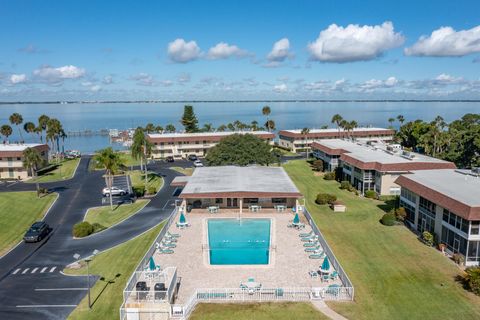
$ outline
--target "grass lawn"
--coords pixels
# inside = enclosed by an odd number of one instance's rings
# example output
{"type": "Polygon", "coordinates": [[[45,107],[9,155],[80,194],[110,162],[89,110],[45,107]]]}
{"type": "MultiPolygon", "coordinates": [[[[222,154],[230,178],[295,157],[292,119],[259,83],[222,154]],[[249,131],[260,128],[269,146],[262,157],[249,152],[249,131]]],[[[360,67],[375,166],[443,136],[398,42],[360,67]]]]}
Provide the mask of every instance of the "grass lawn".
{"type": "Polygon", "coordinates": [[[134,166],[139,166],[140,164],[140,160],[135,159],[131,156],[130,152],[122,152],[121,155],[124,161],[125,166],[129,167],[134,166]]]}
{"type": "Polygon", "coordinates": [[[29,183],[34,183],[38,182],[41,183],[58,181],[72,178],[76,168],[81,158],[74,159],[64,160],[58,165],[52,163],[52,169],[44,172],[40,171],[37,178],[28,180],[29,181],[25,181],[29,183]]]}
{"type": "Polygon", "coordinates": [[[282,155],[287,156],[298,156],[298,154],[284,149],[282,148],[274,147],[273,149],[280,152],[282,155]]]}
{"type": "Polygon", "coordinates": [[[36,192],[2,192],[0,196],[0,256],[1,256],[18,243],[23,237],[27,229],[36,221],[41,220],[45,213],[56,198],[56,194],[50,194],[40,198],[37,198],[36,192]]]}
{"type": "MultiPolygon", "coordinates": [[[[163,227],[163,223],[144,234],[96,256],[90,264],[90,273],[101,276],[103,280],[99,280],[92,289],[91,293],[93,306],[91,310],[88,309],[88,299],[86,296],[70,315],[68,319],[96,319],[100,320],[109,319],[115,320],[119,318],[119,309],[123,301],[123,291],[127,281],[131,275],[138,263],[163,227]]],[[[84,266],[83,268],[74,270],[68,269],[63,270],[66,274],[77,275],[85,275],[86,271],[84,266]]]]}
{"type": "MultiPolygon", "coordinates": [[[[147,172],[147,190],[151,187],[155,187],[156,191],[157,191],[162,187],[163,183],[163,178],[155,173],[153,172],[147,172]]],[[[144,186],[144,184],[145,174],[139,170],[134,170],[128,172],[130,175],[132,186],[144,186]]]]}
{"type": "Polygon", "coordinates": [[[190,167],[186,168],[176,166],[168,168],[175,171],[176,171],[187,176],[191,176],[194,170],[195,169],[190,167]]]}
{"type": "Polygon", "coordinates": [[[454,279],[460,272],[454,263],[435,250],[420,243],[415,235],[403,226],[386,227],[378,222],[384,213],[382,209],[386,206],[384,202],[360,198],[347,191],[340,190],[338,182],[325,180],[315,175],[304,160],[287,162],[284,167],[299,189],[306,197],[308,207],[316,222],[349,276],[355,288],[355,303],[328,303],[334,310],[350,319],[449,319],[458,318],[463,320],[480,318],[480,298],[464,290],[454,279]],[[334,194],[347,205],[347,213],[333,213],[329,207],[315,205],[314,200],[318,192],[325,192],[334,194]]]}
{"type": "Polygon", "coordinates": [[[92,224],[97,223],[107,228],[133,215],[147,205],[150,200],[138,200],[134,203],[130,204],[122,204],[114,207],[113,211],[111,210],[109,205],[100,207],[92,208],[88,210],[84,220],[92,224]]]}
{"type": "Polygon", "coordinates": [[[268,320],[281,319],[288,320],[292,319],[299,320],[323,320],[330,319],[318,311],[309,303],[290,303],[265,303],[243,304],[199,304],[189,319],[192,320],[228,320],[232,319],[239,320],[268,320]]]}

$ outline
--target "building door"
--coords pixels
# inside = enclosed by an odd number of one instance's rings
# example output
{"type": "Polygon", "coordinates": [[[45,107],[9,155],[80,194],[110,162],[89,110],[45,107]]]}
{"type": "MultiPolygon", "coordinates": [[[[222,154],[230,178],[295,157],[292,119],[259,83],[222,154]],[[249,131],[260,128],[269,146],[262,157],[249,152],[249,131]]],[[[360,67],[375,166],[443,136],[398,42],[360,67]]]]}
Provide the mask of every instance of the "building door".
{"type": "Polygon", "coordinates": [[[236,198],[227,198],[227,207],[237,207],[238,205],[238,199],[236,198]]]}
{"type": "Polygon", "coordinates": [[[460,250],[460,240],[456,237],[455,236],[453,243],[453,249],[454,253],[458,253],[460,250]]]}
{"type": "Polygon", "coordinates": [[[9,178],[14,178],[14,172],[13,168],[9,168],[8,170],[9,174],[9,178]]]}

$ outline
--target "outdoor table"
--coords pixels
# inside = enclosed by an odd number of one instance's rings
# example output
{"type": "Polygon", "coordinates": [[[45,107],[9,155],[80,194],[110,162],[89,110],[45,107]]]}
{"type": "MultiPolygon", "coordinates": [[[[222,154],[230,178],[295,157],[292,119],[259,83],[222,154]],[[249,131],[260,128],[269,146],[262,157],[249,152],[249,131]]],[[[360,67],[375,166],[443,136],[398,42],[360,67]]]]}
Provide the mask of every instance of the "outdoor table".
{"type": "Polygon", "coordinates": [[[254,212],[258,212],[261,208],[261,206],[257,205],[253,205],[249,206],[250,211],[254,212]]]}
{"type": "Polygon", "coordinates": [[[219,208],[217,207],[219,206],[210,206],[206,209],[211,213],[217,213],[219,208]]]}
{"type": "Polygon", "coordinates": [[[246,282],[242,284],[249,289],[258,289],[261,285],[260,283],[256,282],[246,282]]]}
{"type": "Polygon", "coordinates": [[[287,207],[284,205],[276,205],[275,208],[278,212],[282,212],[286,210],[287,207]]]}

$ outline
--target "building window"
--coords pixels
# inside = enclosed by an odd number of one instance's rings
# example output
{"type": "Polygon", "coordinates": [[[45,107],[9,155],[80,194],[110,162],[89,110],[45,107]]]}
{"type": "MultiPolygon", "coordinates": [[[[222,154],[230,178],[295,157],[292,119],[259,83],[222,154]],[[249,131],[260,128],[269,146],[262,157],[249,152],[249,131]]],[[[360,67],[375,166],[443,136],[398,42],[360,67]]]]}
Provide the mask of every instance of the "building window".
{"type": "Polygon", "coordinates": [[[473,235],[479,235],[480,233],[480,221],[471,221],[471,225],[470,234],[473,235]]]}
{"type": "Polygon", "coordinates": [[[422,197],[420,197],[420,208],[423,209],[428,212],[435,214],[436,209],[436,205],[432,202],[422,197]]]}
{"type": "Polygon", "coordinates": [[[407,214],[406,219],[412,223],[416,222],[415,221],[415,209],[413,206],[406,202],[401,199],[400,202],[400,206],[404,208],[407,214]]]}
{"type": "Polygon", "coordinates": [[[216,198],[215,201],[216,204],[222,204],[223,202],[223,198],[216,198]]]}
{"type": "Polygon", "coordinates": [[[466,254],[467,242],[467,240],[454,231],[449,229],[450,228],[443,227],[442,230],[442,243],[445,243],[447,247],[450,251],[454,253],[458,253],[458,252],[464,255],[466,254]]]}
{"type": "Polygon", "coordinates": [[[468,252],[467,261],[474,262],[479,262],[480,260],[480,241],[469,241],[468,244],[468,252]]]}
{"type": "Polygon", "coordinates": [[[258,204],[259,200],[258,198],[245,198],[244,201],[245,204],[258,204]]]}
{"type": "Polygon", "coordinates": [[[409,190],[405,188],[401,188],[401,196],[406,199],[413,203],[416,203],[416,198],[417,198],[415,194],[409,190]]]}
{"type": "Polygon", "coordinates": [[[468,234],[469,225],[468,220],[466,220],[458,216],[446,209],[444,209],[443,212],[443,221],[467,234],[468,234]]]}
{"type": "Polygon", "coordinates": [[[285,204],[287,201],[287,199],[285,198],[272,198],[272,203],[275,204],[285,204]]]}

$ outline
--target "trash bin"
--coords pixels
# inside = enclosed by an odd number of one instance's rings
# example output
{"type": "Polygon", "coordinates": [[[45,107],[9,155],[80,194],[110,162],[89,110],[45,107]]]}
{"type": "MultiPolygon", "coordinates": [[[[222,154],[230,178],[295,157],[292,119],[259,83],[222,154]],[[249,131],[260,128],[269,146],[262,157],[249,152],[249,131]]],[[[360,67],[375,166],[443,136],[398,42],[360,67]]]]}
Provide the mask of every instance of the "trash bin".
{"type": "Polygon", "coordinates": [[[136,286],[137,298],[139,300],[145,300],[147,297],[150,289],[147,285],[145,281],[139,281],[141,282],[137,282],[136,286]]]}
{"type": "Polygon", "coordinates": [[[155,300],[164,300],[166,296],[166,288],[164,283],[157,283],[154,285],[154,289],[155,293],[154,294],[155,300]]]}

